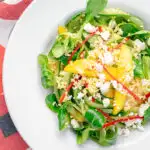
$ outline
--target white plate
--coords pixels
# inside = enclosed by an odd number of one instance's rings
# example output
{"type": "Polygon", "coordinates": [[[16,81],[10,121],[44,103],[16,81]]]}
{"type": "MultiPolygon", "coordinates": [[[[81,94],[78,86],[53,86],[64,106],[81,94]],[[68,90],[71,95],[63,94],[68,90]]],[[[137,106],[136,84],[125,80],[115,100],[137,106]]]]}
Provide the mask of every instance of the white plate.
{"type": "MultiPolygon", "coordinates": [[[[41,87],[40,78],[40,74],[37,62],[37,57],[39,53],[43,52],[48,49],[50,41],[52,40],[54,36],[56,31],[56,27],[61,23],[63,19],[74,12],[84,8],[87,0],[43,0],[38,0],[33,2],[25,12],[21,18],[18,22],[12,34],[7,48],[6,53],[4,64],[3,76],[4,90],[9,111],[16,126],[19,131],[23,137],[31,147],[35,150],[48,150],[52,149],[59,150],[95,150],[99,148],[98,145],[90,141],[82,146],[78,146],[76,143],[75,135],[68,130],[64,132],[59,132],[58,128],[58,124],[56,115],[51,112],[46,106],[44,100],[47,92],[41,87]]],[[[136,150],[140,150],[142,149],[147,150],[149,145],[150,145],[149,140],[150,136],[149,136],[148,127],[145,132],[136,132],[132,134],[127,138],[119,138],[117,145],[106,149],[108,150],[110,149],[114,150],[118,149],[125,150],[129,149],[136,150]]],[[[148,0],[143,0],[139,1],[135,0],[110,0],[110,5],[112,6],[119,7],[141,17],[145,20],[146,25],[150,24],[150,15],[149,11],[150,1],[148,0]]]]}

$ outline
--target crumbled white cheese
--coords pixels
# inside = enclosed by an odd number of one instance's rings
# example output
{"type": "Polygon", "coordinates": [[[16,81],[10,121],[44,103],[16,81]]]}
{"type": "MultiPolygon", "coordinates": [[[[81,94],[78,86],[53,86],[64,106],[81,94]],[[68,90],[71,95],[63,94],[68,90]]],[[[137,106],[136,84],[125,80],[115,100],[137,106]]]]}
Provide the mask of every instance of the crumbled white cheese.
{"type": "Polygon", "coordinates": [[[111,79],[111,83],[114,89],[115,89],[123,94],[126,92],[123,90],[123,86],[120,84],[116,82],[118,81],[112,80],[111,79]]]}
{"type": "Polygon", "coordinates": [[[117,89],[118,84],[116,80],[111,80],[111,83],[114,88],[117,89]]]}
{"type": "Polygon", "coordinates": [[[150,104],[150,96],[148,99],[148,103],[150,104]]]}
{"type": "Polygon", "coordinates": [[[139,109],[139,116],[143,117],[145,112],[149,107],[149,104],[147,103],[143,104],[142,103],[139,109]]]}
{"type": "Polygon", "coordinates": [[[117,24],[115,20],[111,20],[109,23],[109,27],[112,29],[114,29],[115,28],[117,24]]]}
{"type": "Polygon", "coordinates": [[[74,119],[72,119],[71,122],[72,127],[75,129],[80,127],[79,123],[74,119]]]}
{"type": "Polygon", "coordinates": [[[119,128],[118,133],[119,136],[123,135],[124,136],[129,136],[130,134],[130,130],[127,128],[122,128],[124,129],[119,128]]]}
{"type": "Polygon", "coordinates": [[[104,55],[104,64],[111,65],[114,63],[114,59],[112,53],[108,52],[105,52],[104,55]]]}
{"type": "Polygon", "coordinates": [[[102,74],[98,74],[98,76],[101,81],[105,81],[106,77],[105,74],[101,73],[102,74]]]}
{"type": "Polygon", "coordinates": [[[102,72],[103,70],[103,66],[101,64],[97,63],[96,65],[96,69],[98,72],[102,72]]]}
{"type": "Polygon", "coordinates": [[[145,43],[140,41],[141,40],[137,39],[134,41],[135,46],[140,50],[144,50],[146,47],[145,43]]]}
{"type": "Polygon", "coordinates": [[[136,125],[137,121],[136,119],[134,120],[130,120],[126,122],[125,123],[126,127],[133,127],[131,126],[136,125]]]}
{"type": "Polygon", "coordinates": [[[87,23],[86,25],[85,23],[84,29],[86,32],[91,33],[96,32],[97,28],[89,23],[87,23]]]}
{"type": "Polygon", "coordinates": [[[84,95],[83,93],[79,92],[77,98],[78,99],[82,99],[84,95]]]}
{"type": "Polygon", "coordinates": [[[68,100],[71,100],[72,99],[72,95],[69,95],[68,98],[68,100]]]}
{"type": "Polygon", "coordinates": [[[96,82],[96,87],[99,88],[103,85],[102,84],[101,82],[96,82]]]}
{"type": "Polygon", "coordinates": [[[109,90],[110,86],[110,82],[106,82],[102,85],[101,85],[100,89],[103,94],[107,93],[109,90]]]}
{"type": "Polygon", "coordinates": [[[103,104],[106,109],[110,104],[110,100],[108,98],[104,98],[103,100],[103,104]]]}
{"type": "Polygon", "coordinates": [[[106,42],[108,40],[110,36],[110,32],[108,31],[105,31],[101,32],[101,36],[106,42]]]}

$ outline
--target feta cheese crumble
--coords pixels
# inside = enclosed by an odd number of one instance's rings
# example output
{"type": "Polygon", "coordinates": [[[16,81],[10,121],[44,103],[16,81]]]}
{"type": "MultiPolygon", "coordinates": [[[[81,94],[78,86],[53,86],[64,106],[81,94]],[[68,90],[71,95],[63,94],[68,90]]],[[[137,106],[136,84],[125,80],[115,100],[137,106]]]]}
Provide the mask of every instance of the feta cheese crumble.
{"type": "Polygon", "coordinates": [[[149,104],[147,103],[143,104],[142,103],[139,109],[139,116],[142,117],[144,116],[145,111],[149,108],[149,104]]]}
{"type": "Polygon", "coordinates": [[[104,64],[111,65],[113,64],[114,60],[114,59],[111,53],[109,52],[105,52],[104,55],[104,64]]]}
{"type": "Polygon", "coordinates": [[[117,81],[113,80],[112,79],[111,83],[114,88],[117,89],[117,85],[118,85],[117,81]]]}
{"type": "Polygon", "coordinates": [[[145,49],[146,47],[145,43],[140,41],[139,39],[136,39],[134,42],[135,45],[140,51],[145,49]]]}
{"type": "Polygon", "coordinates": [[[110,104],[110,100],[108,98],[104,98],[103,100],[103,104],[106,109],[110,104]]]}
{"type": "Polygon", "coordinates": [[[101,85],[100,89],[103,94],[107,93],[109,90],[110,86],[110,82],[105,82],[105,83],[101,85]]]}
{"type": "Polygon", "coordinates": [[[103,70],[103,66],[102,65],[97,63],[96,65],[96,69],[98,72],[102,72],[103,70]]]}
{"type": "Polygon", "coordinates": [[[71,122],[72,127],[75,129],[80,127],[79,123],[74,119],[72,119],[71,122]]]}
{"type": "Polygon", "coordinates": [[[71,100],[72,99],[72,95],[69,95],[68,98],[68,100],[71,100]]]}
{"type": "Polygon", "coordinates": [[[110,36],[110,32],[108,31],[104,31],[100,33],[101,37],[106,41],[108,40],[110,36]]]}
{"type": "Polygon", "coordinates": [[[101,81],[105,81],[106,77],[105,74],[101,74],[103,73],[99,74],[98,75],[98,76],[101,81]]]}
{"type": "Polygon", "coordinates": [[[82,99],[84,95],[83,93],[79,92],[77,98],[78,99],[82,99]]]}
{"type": "Polygon", "coordinates": [[[91,33],[96,32],[97,28],[89,23],[88,23],[84,26],[84,30],[89,33],[91,33]]]}

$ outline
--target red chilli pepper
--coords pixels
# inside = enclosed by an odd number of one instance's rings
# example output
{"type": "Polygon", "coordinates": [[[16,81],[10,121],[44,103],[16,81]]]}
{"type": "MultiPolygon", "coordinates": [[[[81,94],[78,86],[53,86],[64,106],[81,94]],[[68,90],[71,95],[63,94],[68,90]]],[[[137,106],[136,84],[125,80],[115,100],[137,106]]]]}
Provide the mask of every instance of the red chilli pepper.
{"type": "Polygon", "coordinates": [[[121,84],[124,90],[126,90],[133,98],[134,96],[134,99],[142,103],[143,101],[134,93],[129,89],[122,83],[115,78],[107,69],[104,65],[104,64],[101,63],[104,69],[109,76],[119,84],[121,84]]]}
{"type": "Polygon", "coordinates": [[[128,37],[123,40],[125,41],[123,41],[117,45],[117,46],[112,49],[113,48],[108,48],[108,51],[113,51],[113,50],[121,48],[121,46],[125,43],[123,42],[127,42],[130,38],[128,37]]]}
{"type": "Polygon", "coordinates": [[[145,95],[145,96],[147,100],[150,96],[150,91],[149,93],[145,95]]]}
{"type": "Polygon", "coordinates": [[[98,111],[104,115],[104,118],[105,116],[108,120],[112,120],[112,119],[109,115],[109,114],[100,109],[97,109],[98,111]]]}
{"type": "Polygon", "coordinates": [[[92,102],[94,103],[96,101],[95,98],[92,97],[92,102]]]}
{"type": "Polygon", "coordinates": [[[64,100],[67,94],[73,86],[74,85],[74,81],[73,83],[72,81],[66,89],[66,92],[62,94],[62,95],[59,100],[59,103],[62,103],[64,100]]]}
{"type": "Polygon", "coordinates": [[[72,58],[74,55],[82,46],[83,45],[93,36],[95,35],[97,31],[98,31],[102,32],[103,30],[101,26],[96,30],[96,31],[87,36],[85,40],[83,40],[81,44],[78,44],[78,45],[73,51],[71,55],[68,60],[68,64],[72,59],[72,58]]]}
{"type": "Polygon", "coordinates": [[[118,123],[123,122],[125,122],[136,119],[144,119],[144,117],[136,116],[130,116],[132,117],[123,118],[110,122],[107,123],[103,125],[103,128],[106,128],[110,126],[115,125],[118,123]]]}

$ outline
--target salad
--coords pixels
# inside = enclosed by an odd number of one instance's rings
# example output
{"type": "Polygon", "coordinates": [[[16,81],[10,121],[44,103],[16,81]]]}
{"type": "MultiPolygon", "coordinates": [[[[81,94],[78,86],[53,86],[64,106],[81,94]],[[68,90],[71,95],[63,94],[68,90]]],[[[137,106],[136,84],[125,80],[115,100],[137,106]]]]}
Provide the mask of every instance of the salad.
{"type": "Polygon", "coordinates": [[[75,15],[63,26],[58,26],[58,34],[54,43],[48,54],[41,54],[38,56],[38,60],[41,70],[41,80],[42,84],[45,89],[53,89],[53,92],[46,96],[45,100],[48,108],[58,115],[59,129],[63,130],[69,127],[77,134],[77,144],[84,144],[88,139],[92,140],[103,146],[109,146],[114,144],[119,136],[128,136],[132,130],[144,131],[144,125],[150,120],[150,32],[144,29],[144,24],[140,18],[116,8],[106,8],[107,4],[107,0],[88,0],[87,3],[86,10],[75,15]]]}

